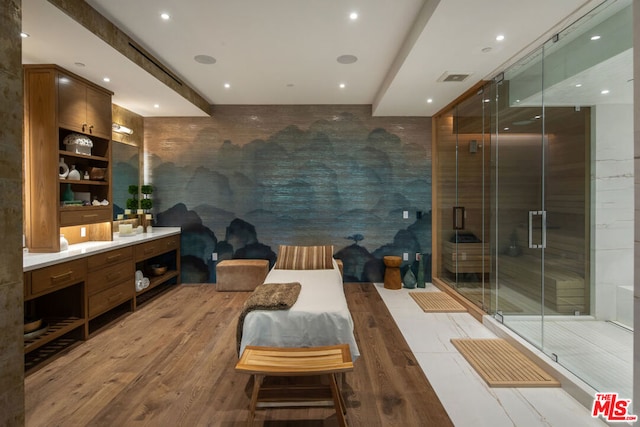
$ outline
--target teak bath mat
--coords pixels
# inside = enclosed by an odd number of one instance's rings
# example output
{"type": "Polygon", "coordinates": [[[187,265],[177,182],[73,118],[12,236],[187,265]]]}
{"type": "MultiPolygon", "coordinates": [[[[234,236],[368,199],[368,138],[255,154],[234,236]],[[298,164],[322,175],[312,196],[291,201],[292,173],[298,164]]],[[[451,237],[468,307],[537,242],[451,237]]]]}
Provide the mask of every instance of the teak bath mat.
{"type": "Polygon", "coordinates": [[[450,296],[444,292],[409,292],[409,294],[416,302],[420,306],[424,312],[434,313],[457,312],[465,312],[467,311],[465,307],[450,296]]]}
{"type": "Polygon", "coordinates": [[[504,339],[451,339],[452,343],[490,387],[559,387],[560,383],[521,353],[504,339]]]}

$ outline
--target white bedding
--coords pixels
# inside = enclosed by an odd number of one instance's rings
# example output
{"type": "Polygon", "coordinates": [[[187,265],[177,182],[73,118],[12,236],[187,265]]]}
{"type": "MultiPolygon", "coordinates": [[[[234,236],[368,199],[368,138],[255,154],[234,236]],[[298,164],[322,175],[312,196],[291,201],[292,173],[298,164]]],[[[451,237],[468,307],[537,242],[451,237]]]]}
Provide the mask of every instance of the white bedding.
{"type": "Polygon", "coordinates": [[[342,344],[349,344],[353,361],[360,355],[353,332],[354,325],[347,304],[342,281],[337,265],[334,260],[334,270],[292,270],[272,269],[263,283],[276,283],[299,282],[302,286],[296,303],[288,310],[254,310],[245,316],[240,351],[241,355],[246,345],[286,347],[303,347],[342,344]]]}

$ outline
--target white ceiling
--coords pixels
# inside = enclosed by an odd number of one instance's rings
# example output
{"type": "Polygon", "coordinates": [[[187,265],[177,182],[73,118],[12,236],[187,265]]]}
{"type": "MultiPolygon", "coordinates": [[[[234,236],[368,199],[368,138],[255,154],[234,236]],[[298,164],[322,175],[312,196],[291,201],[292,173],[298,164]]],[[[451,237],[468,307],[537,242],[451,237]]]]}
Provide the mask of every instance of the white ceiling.
{"type": "MultiPolygon", "coordinates": [[[[372,104],[375,116],[431,116],[480,80],[491,77],[509,63],[597,4],[599,0],[425,0],[135,0],[87,0],[88,3],[160,60],[163,64],[212,104],[372,104]],[[465,81],[453,83],[437,81],[446,72],[472,74],[465,81]],[[337,63],[337,57],[346,54],[355,55],[359,61],[348,65],[337,63]],[[214,64],[204,65],[193,60],[196,55],[209,55],[217,59],[214,64]],[[355,10],[360,15],[356,21],[351,21],[348,15],[355,10]],[[171,19],[165,22],[159,17],[162,12],[170,13],[171,19]],[[499,43],[494,37],[503,33],[506,39],[499,43]]],[[[23,31],[31,35],[23,41],[23,63],[55,63],[114,91],[114,103],[144,116],[200,116],[204,113],[71,19],[46,0],[23,0],[23,31]],[[110,76],[111,82],[102,82],[103,76],[110,76]]]]}

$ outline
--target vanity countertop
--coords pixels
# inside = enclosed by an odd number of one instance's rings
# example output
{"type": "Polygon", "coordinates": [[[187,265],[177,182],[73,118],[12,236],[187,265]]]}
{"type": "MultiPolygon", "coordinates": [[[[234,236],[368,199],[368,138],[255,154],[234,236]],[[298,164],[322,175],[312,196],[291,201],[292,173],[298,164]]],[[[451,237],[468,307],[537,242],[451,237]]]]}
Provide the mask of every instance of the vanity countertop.
{"type": "Polygon", "coordinates": [[[93,241],[70,245],[68,250],[55,253],[23,253],[23,271],[25,272],[52,265],[108,251],[119,248],[133,245],[181,233],[181,227],[153,227],[153,233],[142,233],[124,237],[120,237],[118,233],[114,233],[113,241],[93,241]]]}

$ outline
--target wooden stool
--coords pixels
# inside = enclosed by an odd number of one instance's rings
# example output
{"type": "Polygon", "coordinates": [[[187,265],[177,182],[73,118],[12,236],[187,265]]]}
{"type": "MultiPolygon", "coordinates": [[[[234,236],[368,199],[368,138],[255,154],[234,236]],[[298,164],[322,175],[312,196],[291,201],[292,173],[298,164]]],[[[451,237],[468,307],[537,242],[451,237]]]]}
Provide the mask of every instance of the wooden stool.
{"type": "Polygon", "coordinates": [[[268,273],[269,267],[269,261],[260,259],[233,259],[229,260],[224,260],[219,262],[216,267],[216,291],[253,291],[259,285],[263,283],[268,273]]]}
{"type": "Polygon", "coordinates": [[[246,346],[235,368],[237,371],[252,374],[254,378],[253,390],[249,410],[248,426],[252,424],[255,414],[256,407],[268,407],[299,406],[303,407],[318,406],[318,402],[323,402],[332,399],[339,425],[343,427],[347,426],[345,417],[346,407],[337,383],[336,374],[354,370],[349,347],[345,344],[328,346],[300,348],[246,346]],[[265,376],[288,376],[299,377],[316,375],[327,376],[329,384],[325,385],[319,384],[312,387],[292,387],[288,396],[286,385],[273,385],[268,388],[261,387],[265,376]]]}
{"type": "Polygon", "coordinates": [[[384,288],[396,290],[401,289],[402,285],[400,270],[400,266],[402,262],[401,257],[397,256],[384,256],[383,261],[385,265],[384,282],[384,288]]]}

